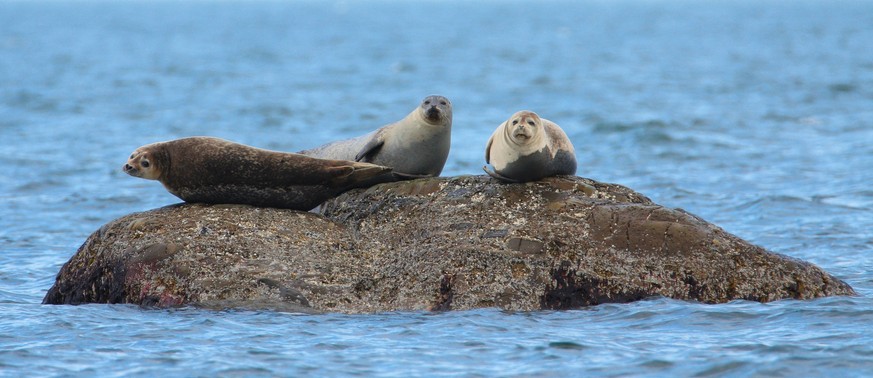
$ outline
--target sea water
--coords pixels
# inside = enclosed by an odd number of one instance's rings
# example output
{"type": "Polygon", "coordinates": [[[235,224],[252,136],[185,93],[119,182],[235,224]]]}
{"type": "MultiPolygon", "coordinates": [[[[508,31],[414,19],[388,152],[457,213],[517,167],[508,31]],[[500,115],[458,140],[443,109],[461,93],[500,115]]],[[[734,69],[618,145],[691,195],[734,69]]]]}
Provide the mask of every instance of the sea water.
{"type": "Polygon", "coordinates": [[[650,376],[873,376],[873,60],[873,1],[850,1],[386,1],[252,2],[90,1],[0,2],[0,376],[650,376]],[[482,174],[485,144],[493,129],[517,110],[530,109],[564,127],[576,148],[580,176],[631,187],[665,206],[684,209],[768,250],[812,262],[853,286],[860,296],[711,305],[660,298],[572,310],[518,313],[489,309],[443,313],[403,312],[366,315],[318,315],[187,308],[159,310],[127,305],[50,306],[40,302],[60,269],[92,231],[119,216],[179,202],[156,182],[126,177],[119,168],[140,144],[204,134],[274,150],[295,151],[364,133],[403,117],[429,94],[445,95],[454,103],[453,146],[443,175],[482,174]]]}

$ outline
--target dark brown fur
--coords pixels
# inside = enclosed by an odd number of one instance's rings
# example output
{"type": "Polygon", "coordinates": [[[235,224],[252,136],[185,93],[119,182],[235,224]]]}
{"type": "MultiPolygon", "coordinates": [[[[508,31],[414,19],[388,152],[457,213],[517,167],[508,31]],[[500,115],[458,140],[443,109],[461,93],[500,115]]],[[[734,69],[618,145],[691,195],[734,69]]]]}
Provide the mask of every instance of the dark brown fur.
{"type": "Polygon", "coordinates": [[[249,205],[306,210],[312,209],[324,201],[350,189],[395,180],[389,168],[371,164],[337,160],[320,159],[292,153],[285,153],[261,149],[210,137],[192,137],[143,146],[136,150],[124,168],[125,172],[137,177],[158,179],[169,192],[188,202],[249,204],[249,205]],[[144,157],[148,160],[148,167],[141,166],[144,157]],[[151,178],[145,170],[155,170],[151,178]]]}

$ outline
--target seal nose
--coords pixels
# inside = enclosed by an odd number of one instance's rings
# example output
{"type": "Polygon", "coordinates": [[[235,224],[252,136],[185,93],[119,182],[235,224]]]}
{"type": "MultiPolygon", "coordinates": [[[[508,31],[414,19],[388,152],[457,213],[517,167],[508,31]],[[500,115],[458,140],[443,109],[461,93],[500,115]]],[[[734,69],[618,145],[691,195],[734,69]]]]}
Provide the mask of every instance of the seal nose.
{"type": "Polygon", "coordinates": [[[124,164],[122,170],[125,172],[127,172],[134,168],[132,166],[128,164],[124,164]]]}
{"type": "Polygon", "coordinates": [[[437,118],[440,112],[436,105],[432,104],[427,111],[426,114],[429,118],[437,118]]]}

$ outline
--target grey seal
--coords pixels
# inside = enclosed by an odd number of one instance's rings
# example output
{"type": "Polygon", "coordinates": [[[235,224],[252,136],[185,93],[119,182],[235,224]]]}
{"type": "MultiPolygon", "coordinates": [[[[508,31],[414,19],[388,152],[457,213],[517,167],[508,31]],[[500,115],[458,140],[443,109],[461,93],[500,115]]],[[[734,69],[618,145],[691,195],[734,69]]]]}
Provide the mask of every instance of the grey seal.
{"type": "Polygon", "coordinates": [[[557,175],[574,175],[577,168],[574,147],[565,133],[557,124],[542,118],[532,111],[518,111],[497,128],[488,141],[485,151],[485,161],[493,166],[493,170],[489,170],[487,165],[482,167],[490,176],[505,182],[526,182],[557,175]]]}
{"type": "Polygon", "coordinates": [[[446,162],[450,148],[452,119],[452,103],[444,96],[432,95],[425,98],[418,107],[401,120],[384,126],[372,132],[358,137],[330,143],[298,153],[319,158],[366,162],[393,168],[395,175],[409,178],[439,176],[446,162]]]}

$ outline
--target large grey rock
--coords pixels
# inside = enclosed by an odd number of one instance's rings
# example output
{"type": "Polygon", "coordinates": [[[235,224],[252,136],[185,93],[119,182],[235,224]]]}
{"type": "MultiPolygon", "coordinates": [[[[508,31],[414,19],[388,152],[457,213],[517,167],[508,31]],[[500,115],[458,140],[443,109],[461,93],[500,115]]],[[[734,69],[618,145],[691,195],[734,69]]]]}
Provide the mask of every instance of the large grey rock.
{"type": "Polygon", "coordinates": [[[502,184],[481,175],[390,183],[348,192],[322,205],[322,215],[294,211],[243,206],[184,204],[128,215],[107,224],[91,236],[63,268],[45,298],[44,303],[132,303],[162,307],[184,305],[357,313],[402,310],[441,310],[492,307],[514,310],[565,309],[611,302],[626,302],[656,296],[715,303],[744,299],[764,302],[786,298],[804,299],[833,295],[855,295],[851,287],[811,264],[763,250],[681,210],[665,208],[624,187],[580,178],[552,178],[528,184],[502,184]]]}

